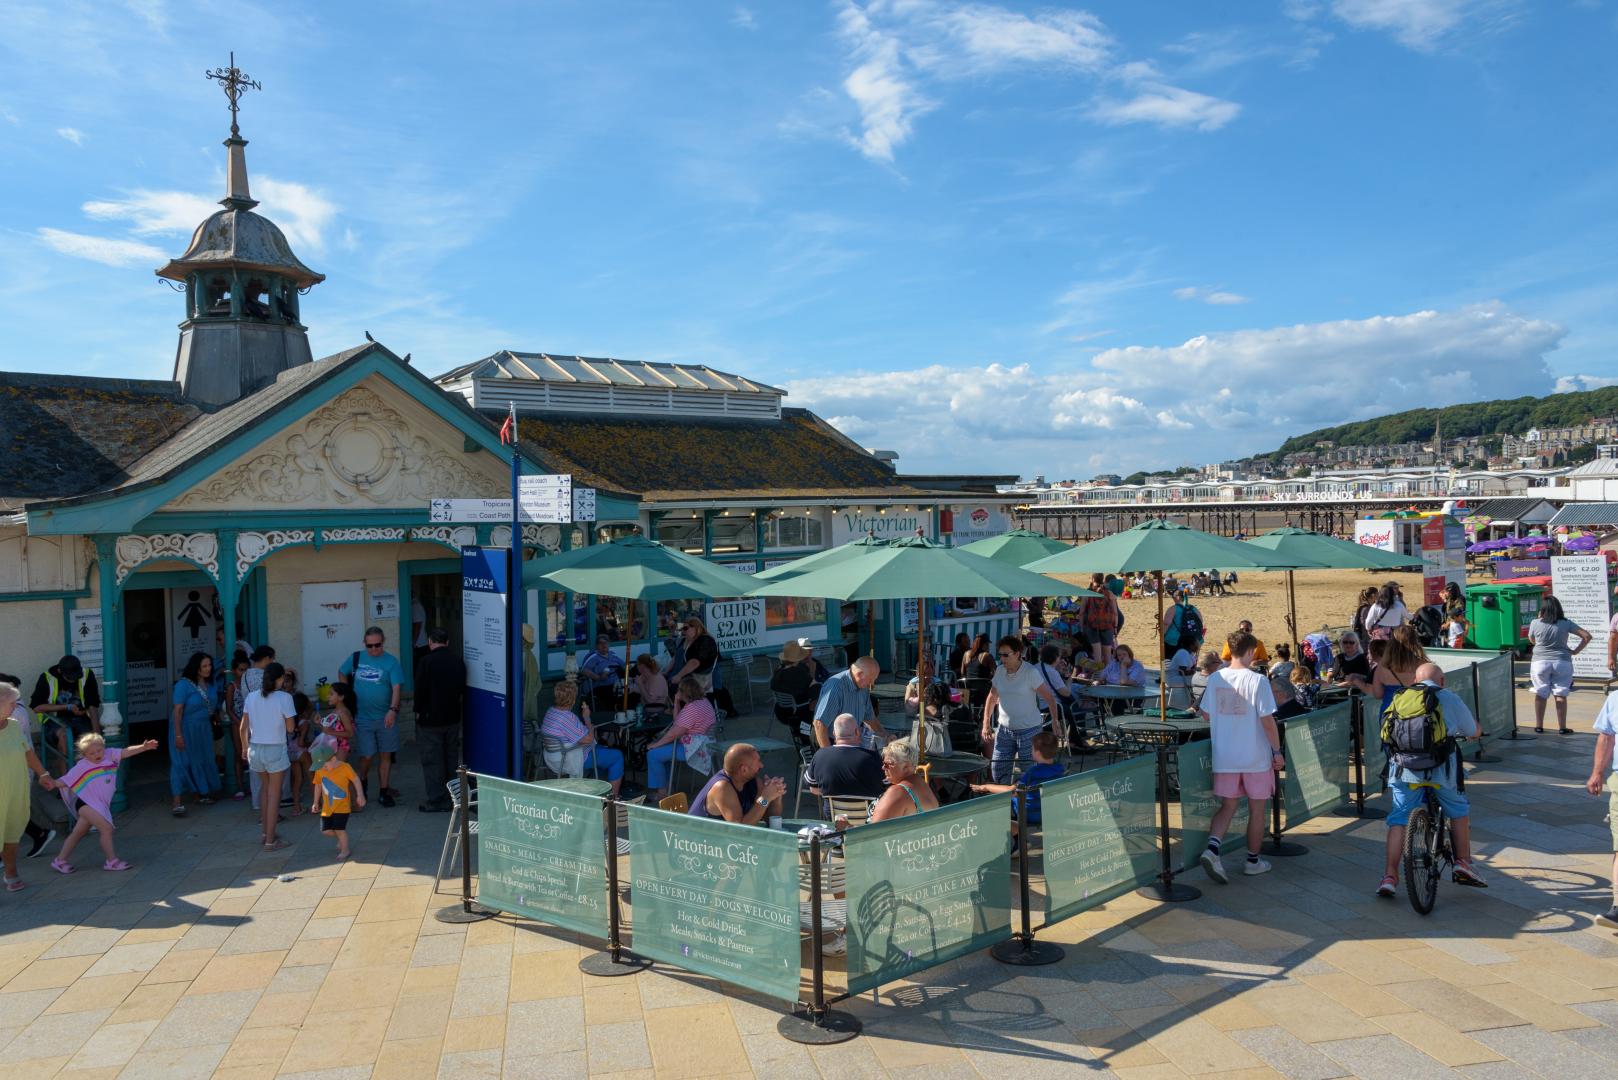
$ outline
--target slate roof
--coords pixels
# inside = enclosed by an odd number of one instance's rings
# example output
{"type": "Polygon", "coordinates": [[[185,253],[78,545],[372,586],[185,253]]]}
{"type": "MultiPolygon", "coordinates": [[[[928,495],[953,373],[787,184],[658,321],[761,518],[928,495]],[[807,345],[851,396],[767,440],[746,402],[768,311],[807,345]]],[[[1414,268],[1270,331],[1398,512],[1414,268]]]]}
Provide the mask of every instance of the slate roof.
{"type": "Polygon", "coordinates": [[[1508,521],[1520,520],[1535,510],[1546,505],[1545,500],[1537,497],[1518,497],[1516,498],[1499,498],[1483,500],[1471,506],[1470,516],[1487,518],[1491,520],[1508,521]]]}
{"type": "Polygon", "coordinates": [[[784,409],[781,421],[701,418],[662,419],[550,414],[518,418],[524,442],[534,444],[557,471],[573,473],[576,486],[614,486],[639,493],[648,502],[757,498],[903,498],[939,494],[904,482],[893,470],[806,409],[784,409]]]}
{"type": "Polygon", "coordinates": [[[5,433],[5,453],[0,454],[0,500],[21,502],[65,498],[115,487],[129,479],[129,469],[202,414],[199,407],[181,398],[178,382],[21,373],[0,373],[0,430],[5,433]]]}
{"type": "Polygon", "coordinates": [[[1549,522],[1550,526],[1611,526],[1618,525],[1618,503],[1606,502],[1596,503],[1571,503],[1559,509],[1549,522]]]}

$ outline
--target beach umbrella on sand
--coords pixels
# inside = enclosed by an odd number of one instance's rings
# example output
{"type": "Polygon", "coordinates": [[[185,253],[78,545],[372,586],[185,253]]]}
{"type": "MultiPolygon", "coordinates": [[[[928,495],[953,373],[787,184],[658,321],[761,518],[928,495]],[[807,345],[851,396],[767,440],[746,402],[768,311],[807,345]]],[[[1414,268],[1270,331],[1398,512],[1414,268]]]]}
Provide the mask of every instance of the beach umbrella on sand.
{"type": "Polygon", "coordinates": [[[1024,529],[1016,529],[1003,534],[964,545],[960,550],[1020,567],[1042,558],[1068,550],[1070,545],[1033,531],[1024,529]]]}
{"type": "MultiPolygon", "coordinates": [[[[523,574],[524,587],[539,590],[625,598],[648,602],[647,634],[649,641],[655,632],[651,606],[662,600],[717,599],[746,596],[756,583],[754,578],[638,535],[632,535],[604,544],[591,545],[526,562],[523,574]]],[[[632,619],[626,633],[624,687],[627,701],[632,619]]]]}
{"type": "MultiPolygon", "coordinates": [[[[960,549],[946,547],[921,537],[910,537],[872,546],[860,555],[825,562],[820,568],[754,585],[751,596],[807,596],[852,601],[899,600],[940,596],[1016,597],[1072,594],[1087,596],[1098,595],[1041,575],[960,549]]],[[[926,639],[926,604],[918,603],[917,677],[926,639]]],[[[920,749],[925,757],[925,738],[920,749]]]]}
{"type": "MultiPolygon", "coordinates": [[[[1323,568],[1393,570],[1418,569],[1423,565],[1421,559],[1338,539],[1288,525],[1244,542],[1282,556],[1310,561],[1323,568]]],[[[1288,599],[1288,621],[1295,651],[1299,649],[1296,621],[1296,601],[1294,572],[1288,569],[1286,576],[1288,599]]]]}
{"type": "MultiPolygon", "coordinates": [[[[762,580],[776,580],[798,576],[806,572],[830,565],[835,565],[849,558],[863,555],[873,548],[887,545],[889,540],[870,534],[855,540],[769,569],[754,576],[762,580]]],[[[875,636],[874,600],[867,603],[866,624],[869,635],[869,646],[874,656],[875,636]]]]}
{"type": "MultiPolygon", "coordinates": [[[[1161,639],[1163,615],[1163,572],[1224,570],[1285,570],[1317,568],[1319,563],[1271,552],[1254,545],[1203,532],[1160,519],[1151,519],[1122,532],[1078,546],[1027,565],[1025,569],[1047,574],[1152,573],[1156,583],[1158,633],[1161,639]]],[[[1159,717],[1166,714],[1166,680],[1159,678],[1159,717]]]]}

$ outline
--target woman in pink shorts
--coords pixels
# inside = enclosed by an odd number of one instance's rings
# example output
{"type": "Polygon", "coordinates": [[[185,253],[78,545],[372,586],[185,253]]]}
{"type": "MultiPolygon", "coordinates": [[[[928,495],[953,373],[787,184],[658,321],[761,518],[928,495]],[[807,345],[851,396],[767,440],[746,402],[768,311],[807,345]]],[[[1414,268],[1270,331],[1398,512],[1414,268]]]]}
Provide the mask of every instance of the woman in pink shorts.
{"type": "Polygon", "coordinates": [[[1230,879],[1219,855],[1224,834],[1245,798],[1248,802],[1247,853],[1243,874],[1251,876],[1267,873],[1272,866],[1257,854],[1265,831],[1267,801],[1275,794],[1275,778],[1284,761],[1274,716],[1276,705],[1268,678],[1250,667],[1258,641],[1251,633],[1236,631],[1227,638],[1231,659],[1229,667],[1210,673],[1198,712],[1210,724],[1212,744],[1212,787],[1221,804],[1211,820],[1207,847],[1199,862],[1214,881],[1226,885],[1230,879]]]}

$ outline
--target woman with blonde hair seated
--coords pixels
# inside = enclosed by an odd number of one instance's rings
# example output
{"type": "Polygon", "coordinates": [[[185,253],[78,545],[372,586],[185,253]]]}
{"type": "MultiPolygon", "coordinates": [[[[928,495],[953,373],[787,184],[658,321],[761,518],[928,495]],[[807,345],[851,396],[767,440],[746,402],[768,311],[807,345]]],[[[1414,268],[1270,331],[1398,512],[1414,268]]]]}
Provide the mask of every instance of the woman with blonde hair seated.
{"type": "Polygon", "coordinates": [[[917,771],[918,749],[911,739],[900,739],[887,744],[882,753],[882,769],[889,786],[886,791],[872,806],[868,820],[874,822],[922,813],[939,807],[939,800],[917,771]]]}

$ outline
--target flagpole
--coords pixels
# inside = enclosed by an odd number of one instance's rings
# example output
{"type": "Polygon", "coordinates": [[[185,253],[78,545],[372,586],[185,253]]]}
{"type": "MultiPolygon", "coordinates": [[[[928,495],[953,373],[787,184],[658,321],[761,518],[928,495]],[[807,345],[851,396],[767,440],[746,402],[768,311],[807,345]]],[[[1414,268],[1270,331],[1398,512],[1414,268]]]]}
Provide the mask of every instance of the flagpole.
{"type": "Polygon", "coordinates": [[[521,632],[523,612],[523,543],[521,514],[519,509],[521,465],[515,404],[508,401],[508,418],[502,430],[502,440],[509,438],[511,449],[511,492],[512,508],[507,617],[509,709],[506,734],[506,760],[511,779],[522,779],[521,731],[523,718],[524,686],[523,641],[521,632]]]}

